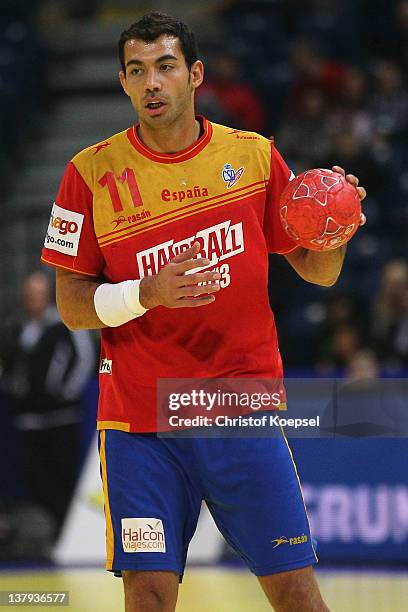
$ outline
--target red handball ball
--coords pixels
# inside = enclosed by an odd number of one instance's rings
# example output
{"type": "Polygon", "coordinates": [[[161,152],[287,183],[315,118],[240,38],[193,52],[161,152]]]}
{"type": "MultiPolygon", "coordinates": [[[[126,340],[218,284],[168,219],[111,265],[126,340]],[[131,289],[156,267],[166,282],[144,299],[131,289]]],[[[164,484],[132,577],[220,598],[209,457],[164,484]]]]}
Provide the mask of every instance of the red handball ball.
{"type": "Polygon", "coordinates": [[[361,211],[361,202],[356,187],[347,182],[341,174],[325,169],[313,169],[302,173],[288,184],[282,193],[280,200],[280,215],[283,226],[288,235],[302,247],[317,251],[331,250],[344,244],[350,240],[359,227],[361,211]]]}

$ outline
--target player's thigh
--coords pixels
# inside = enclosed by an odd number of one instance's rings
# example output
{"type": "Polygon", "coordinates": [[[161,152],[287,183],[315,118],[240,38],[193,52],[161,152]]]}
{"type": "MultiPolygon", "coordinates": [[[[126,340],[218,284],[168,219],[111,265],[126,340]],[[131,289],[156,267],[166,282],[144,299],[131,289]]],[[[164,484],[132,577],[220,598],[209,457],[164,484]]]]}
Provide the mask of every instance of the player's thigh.
{"type": "Polygon", "coordinates": [[[255,575],[262,576],[306,567],[316,562],[309,524],[297,474],[288,446],[284,438],[249,438],[200,440],[199,449],[204,454],[205,472],[202,476],[205,487],[206,502],[218,527],[232,547],[240,554],[255,575]]]}
{"type": "Polygon", "coordinates": [[[114,430],[101,431],[100,444],[101,468],[104,489],[107,541],[107,569],[118,575],[124,570],[135,571],[163,571],[176,572],[182,577],[189,542],[195,530],[201,506],[201,493],[186,474],[182,462],[177,460],[160,438],[153,435],[132,434],[114,430]]]}
{"type": "Polygon", "coordinates": [[[259,577],[257,577],[269,601],[276,612],[291,612],[294,610],[302,610],[302,612],[314,612],[327,611],[328,609],[321,596],[320,592],[312,567],[308,567],[259,577]]]}
{"type": "Polygon", "coordinates": [[[171,612],[175,609],[177,601],[179,581],[179,576],[176,572],[160,571],[123,571],[122,575],[124,587],[126,612],[145,612],[158,609],[164,612],[171,612]]]}

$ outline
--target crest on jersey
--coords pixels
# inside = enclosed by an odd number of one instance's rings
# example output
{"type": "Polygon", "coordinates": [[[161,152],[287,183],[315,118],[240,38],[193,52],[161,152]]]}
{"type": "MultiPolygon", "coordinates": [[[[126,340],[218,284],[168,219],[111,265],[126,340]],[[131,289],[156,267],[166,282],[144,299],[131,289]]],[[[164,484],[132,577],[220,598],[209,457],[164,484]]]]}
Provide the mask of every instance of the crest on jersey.
{"type": "Polygon", "coordinates": [[[223,181],[227,184],[227,188],[231,188],[233,186],[239,181],[243,174],[246,169],[242,166],[236,170],[232,168],[231,164],[227,163],[223,166],[222,175],[223,181]]]}

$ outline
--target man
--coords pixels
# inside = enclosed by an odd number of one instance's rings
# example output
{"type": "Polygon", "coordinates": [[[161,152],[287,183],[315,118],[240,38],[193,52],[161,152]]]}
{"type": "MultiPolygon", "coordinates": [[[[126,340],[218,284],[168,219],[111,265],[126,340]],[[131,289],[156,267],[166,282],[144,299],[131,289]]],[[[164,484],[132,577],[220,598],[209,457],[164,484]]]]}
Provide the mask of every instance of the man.
{"type": "MultiPolygon", "coordinates": [[[[280,194],[292,174],[271,142],[260,136],[217,125],[194,115],[194,92],[203,80],[203,64],[198,59],[193,35],[184,24],[167,15],[151,13],[133,25],[119,38],[120,82],[138,114],[141,123],[79,153],[67,167],[51,216],[42,261],[57,267],[57,303],[63,320],[72,329],[103,328],[98,423],[107,530],[107,569],[123,575],[126,611],[174,610],[189,543],[195,529],[202,499],[206,502],[221,532],[256,575],[275,610],[326,610],[310,567],[316,560],[302,497],[288,447],[284,439],[168,439],[156,436],[156,386],[157,378],[282,377],[274,319],[269,306],[267,284],[267,251],[282,253],[304,279],[323,285],[333,285],[340,271],[345,249],[319,253],[298,249],[282,230],[277,207],[280,194]],[[283,533],[304,534],[299,546],[273,546],[283,533]],[[130,549],[129,538],[133,541],[161,541],[161,549],[130,549]]],[[[357,186],[357,179],[349,174],[348,180],[357,186]]]]}
{"type": "Polygon", "coordinates": [[[24,317],[10,322],[0,344],[0,365],[2,372],[2,383],[10,399],[15,415],[15,426],[19,433],[19,454],[21,466],[21,478],[27,500],[46,514],[53,527],[53,538],[57,537],[65,516],[76,481],[80,455],[81,398],[87,383],[95,371],[96,354],[90,331],[85,330],[70,332],[61,321],[52,299],[52,289],[49,277],[42,271],[30,273],[23,281],[21,293],[24,317]]]}

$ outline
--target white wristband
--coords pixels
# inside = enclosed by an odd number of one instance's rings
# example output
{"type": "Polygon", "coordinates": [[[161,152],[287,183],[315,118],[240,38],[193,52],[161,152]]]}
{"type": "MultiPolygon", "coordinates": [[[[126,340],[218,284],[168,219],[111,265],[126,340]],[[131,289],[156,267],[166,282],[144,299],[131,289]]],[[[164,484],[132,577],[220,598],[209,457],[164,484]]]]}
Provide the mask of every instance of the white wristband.
{"type": "Polygon", "coordinates": [[[139,298],[139,294],[140,280],[129,280],[114,284],[103,283],[96,290],[94,296],[94,303],[97,316],[104,324],[110,327],[117,327],[143,315],[148,310],[141,305],[139,298]]]}

